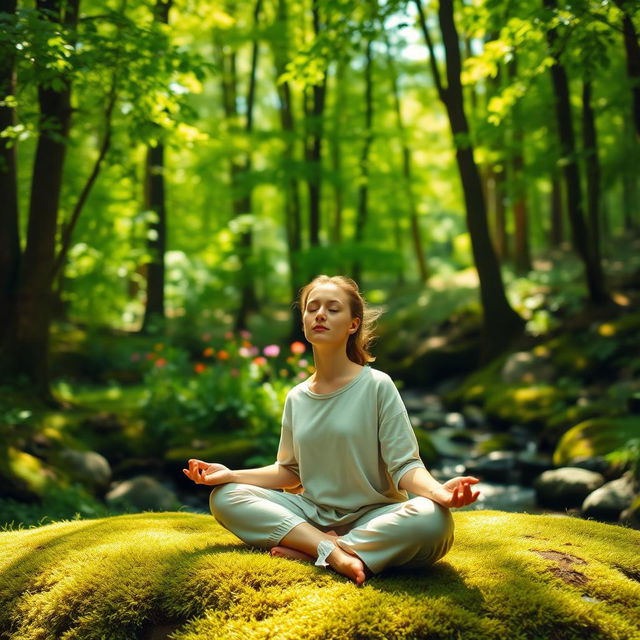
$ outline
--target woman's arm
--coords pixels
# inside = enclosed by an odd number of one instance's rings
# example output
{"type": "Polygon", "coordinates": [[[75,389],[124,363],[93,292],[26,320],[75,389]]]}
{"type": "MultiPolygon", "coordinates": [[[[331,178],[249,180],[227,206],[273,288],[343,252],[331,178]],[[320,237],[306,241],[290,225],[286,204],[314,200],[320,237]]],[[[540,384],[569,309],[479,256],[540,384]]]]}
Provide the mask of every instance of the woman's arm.
{"type": "Polygon", "coordinates": [[[461,507],[475,502],[481,492],[472,492],[471,486],[480,480],[471,476],[454,478],[443,484],[439,483],[425,468],[411,468],[401,478],[398,484],[399,488],[414,494],[428,498],[446,507],[461,507]]]}
{"type": "Polygon", "coordinates": [[[217,463],[210,463],[195,459],[189,459],[189,469],[183,469],[184,474],[197,484],[214,486],[231,482],[240,483],[275,489],[296,487],[300,485],[300,479],[294,472],[276,463],[261,468],[237,470],[232,470],[225,466],[217,463]]]}

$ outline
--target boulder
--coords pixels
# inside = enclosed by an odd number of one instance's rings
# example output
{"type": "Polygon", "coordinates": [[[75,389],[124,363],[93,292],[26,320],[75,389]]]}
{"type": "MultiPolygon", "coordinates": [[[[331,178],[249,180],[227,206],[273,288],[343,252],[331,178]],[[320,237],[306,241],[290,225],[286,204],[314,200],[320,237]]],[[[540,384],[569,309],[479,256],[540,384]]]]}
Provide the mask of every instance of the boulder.
{"type": "Polygon", "coordinates": [[[608,481],[614,480],[620,477],[623,471],[622,467],[611,462],[602,456],[583,456],[569,460],[567,467],[568,466],[582,468],[602,474],[608,481]]]}
{"type": "Polygon", "coordinates": [[[558,509],[563,509],[579,507],[587,496],[605,483],[604,477],[598,473],[575,467],[565,467],[544,472],[534,481],[534,488],[536,492],[536,501],[540,506],[558,509]]]}
{"type": "Polygon", "coordinates": [[[514,452],[506,451],[494,451],[488,454],[469,461],[465,465],[466,473],[478,476],[483,480],[508,484],[512,480],[511,476],[516,466],[516,456],[514,452]]]}
{"type": "Polygon", "coordinates": [[[610,521],[617,521],[621,513],[630,506],[634,498],[634,490],[632,480],[627,475],[605,484],[588,495],[582,504],[581,513],[583,517],[592,518],[599,520],[610,521]]]}
{"type": "Polygon", "coordinates": [[[129,506],[141,511],[166,511],[178,508],[179,502],[175,493],[150,476],[139,476],[119,483],[105,496],[107,503],[115,506],[120,505],[129,506]]]}
{"type": "Polygon", "coordinates": [[[506,360],[502,368],[501,375],[503,381],[508,384],[531,383],[548,383],[554,380],[555,374],[555,369],[548,359],[545,357],[538,356],[530,352],[517,352],[510,355],[506,360]]]}
{"type": "Polygon", "coordinates": [[[640,530],[640,495],[637,495],[629,507],[624,510],[620,515],[619,522],[634,529],[640,530]]]}
{"type": "Polygon", "coordinates": [[[103,492],[108,489],[112,475],[112,471],[109,463],[106,458],[97,452],[89,451],[81,451],[70,449],[64,449],[58,455],[59,461],[63,463],[65,472],[74,480],[82,484],[86,487],[96,492],[103,492]]]}

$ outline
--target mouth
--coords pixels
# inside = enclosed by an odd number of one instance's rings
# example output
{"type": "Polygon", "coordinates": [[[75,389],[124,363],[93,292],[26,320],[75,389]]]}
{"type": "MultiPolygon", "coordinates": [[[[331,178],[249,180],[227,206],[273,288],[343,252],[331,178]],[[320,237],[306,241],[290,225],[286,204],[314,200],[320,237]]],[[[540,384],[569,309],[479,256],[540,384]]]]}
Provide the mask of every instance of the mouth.
{"type": "Polygon", "coordinates": [[[328,329],[328,328],[323,326],[317,325],[319,326],[315,326],[311,329],[314,331],[320,332],[327,331],[328,329]]]}

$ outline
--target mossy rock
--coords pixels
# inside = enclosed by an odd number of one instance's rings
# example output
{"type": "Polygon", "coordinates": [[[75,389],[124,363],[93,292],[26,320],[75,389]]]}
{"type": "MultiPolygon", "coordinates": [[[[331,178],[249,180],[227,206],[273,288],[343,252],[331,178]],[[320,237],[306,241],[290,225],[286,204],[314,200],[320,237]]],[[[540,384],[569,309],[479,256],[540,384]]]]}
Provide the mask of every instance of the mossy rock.
{"type": "Polygon", "coordinates": [[[566,394],[556,386],[548,385],[507,385],[503,384],[490,392],[485,404],[485,410],[489,418],[498,423],[507,424],[531,424],[536,425],[545,424],[549,416],[564,408],[566,404],[566,394]]]}
{"type": "Polygon", "coordinates": [[[621,447],[629,440],[637,436],[640,431],[640,416],[630,416],[622,418],[596,418],[584,421],[567,431],[560,440],[554,453],[553,461],[556,466],[562,466],[577,458],[600,456],[605,455],[621,447]]]}
{"type": "Polygon", "coordinates": [[[183,466],[189,458],[201,459],[210,462],[216,462],[234,468],[243,467],[248,459],[260,453],[257,441],[244,437],[219,437],[199,448],[187,446],[175,447],[167,451],[164,457],[166,465],[170,470],[183,466]]]}
{"type": "Polygon", "coordinates": [[[492,511],[455,512],[456,542],[448,555],[431,568],[411,573],[390,572],[370,579],[361,589],[346,579],[327,570],[247,548],[209,516],[179,513],[139,514],[94,520],[65,522],[34,529],[0,533],[0,636],[5,640],[87,640],[98,638],[113,640],[147,640],[160,637],[181,640],[216,638],[316,640],[332,638],[403,639],[428,638],[519,639],[536,638],[626,640],[640,637],[640,566],[637,553],[640,531],[567,517],[526,515],[492,511]]]}

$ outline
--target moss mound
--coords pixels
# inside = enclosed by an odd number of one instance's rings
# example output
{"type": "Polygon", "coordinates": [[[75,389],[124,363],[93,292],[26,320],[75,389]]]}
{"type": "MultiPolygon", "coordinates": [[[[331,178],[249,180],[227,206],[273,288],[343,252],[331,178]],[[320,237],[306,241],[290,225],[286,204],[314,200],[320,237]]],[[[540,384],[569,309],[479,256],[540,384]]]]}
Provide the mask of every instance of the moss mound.
{"type": "Polygon", "coordinates": [[[424,572],[408,573],[394,572],[369,580],[362,589],[329,571],[246,548],[209,516],[178,513],[140,514],[93,520],[59,523],[34,529],[0,533],[0,637],[4,640],[138,639],[167,638],[190,640],[205,638],[281,639],[360,638],[374,639],[433,638],[577,638],[627,639],[640,637],[640,560],[637,555],[640,533],[621,527],[563,517],[472,511],[455,513],[457,542],[446,558],[424,572]]]}
{"type": "Polygon", "coordinates": [[[640,416],[630,416],[623,418],[596,418],[584,421],[572,428],[563,435],[554,453],[553,461],[556,466],[562,466],[577,458],[584,457],[601,456],[621,447],[640,432],[640,416]]]}

